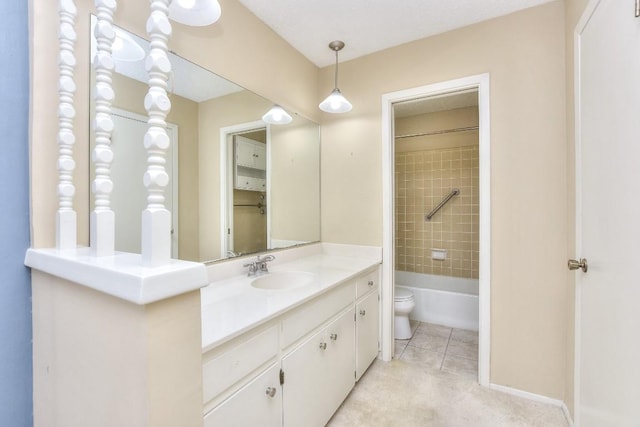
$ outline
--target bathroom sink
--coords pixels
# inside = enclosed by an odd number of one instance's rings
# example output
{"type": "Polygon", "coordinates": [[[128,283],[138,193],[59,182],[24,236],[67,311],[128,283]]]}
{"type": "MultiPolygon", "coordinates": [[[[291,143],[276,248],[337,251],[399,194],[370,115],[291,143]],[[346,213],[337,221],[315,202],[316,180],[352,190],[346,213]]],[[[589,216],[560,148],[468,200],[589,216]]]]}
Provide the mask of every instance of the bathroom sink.
{"type": "Polygon", "coordinates": [[[254,279],[251,282],[251,286],[255,288],[267,290],[284,290],[293,289],[310,284],[315,280],[315,275],[307,272],[291,271],[284,271],[280,272],[269,273],[254,279]]]}

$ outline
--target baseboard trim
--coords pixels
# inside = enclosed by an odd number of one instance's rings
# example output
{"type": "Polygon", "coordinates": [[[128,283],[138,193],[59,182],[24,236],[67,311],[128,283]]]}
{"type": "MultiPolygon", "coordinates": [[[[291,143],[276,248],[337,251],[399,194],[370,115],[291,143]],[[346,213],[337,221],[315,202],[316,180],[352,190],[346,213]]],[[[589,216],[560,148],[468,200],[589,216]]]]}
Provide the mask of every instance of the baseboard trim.
{"type": "Polygon", "coordinates": [[[572,417],[567,406],[566,407],[566,403],[563,402],[561,407],[567,421],[570,427],[574,427],[574,422],[572,417]]]}
{"type": "Polygon", "coordinates": [[[533,393],[497,384],[492,383],[487,386],[491,389],[524,398],[530,400],[554,406],[561,409],[570,427],[575,426],[567,406],[564,401],[533,393]]]}

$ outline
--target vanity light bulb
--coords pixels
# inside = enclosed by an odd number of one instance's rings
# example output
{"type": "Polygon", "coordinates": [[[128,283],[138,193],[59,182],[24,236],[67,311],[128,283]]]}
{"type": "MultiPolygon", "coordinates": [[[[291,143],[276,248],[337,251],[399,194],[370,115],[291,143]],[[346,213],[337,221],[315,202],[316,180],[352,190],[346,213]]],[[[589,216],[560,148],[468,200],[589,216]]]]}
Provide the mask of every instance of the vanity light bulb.
{"type": "Polygon", "coordinates": [[[186,9],[191,9],[195,6],[196,0],[176,0],[180,6],[186,9]]]}
{"type": "Polygon", "coordinates": [[[320,109],[326,112],[331,113],[343,113],[351,111],[352,107],[351,103],[343,96],[339,89],[335,88],[332,92],[319,106],[320,109]]]}

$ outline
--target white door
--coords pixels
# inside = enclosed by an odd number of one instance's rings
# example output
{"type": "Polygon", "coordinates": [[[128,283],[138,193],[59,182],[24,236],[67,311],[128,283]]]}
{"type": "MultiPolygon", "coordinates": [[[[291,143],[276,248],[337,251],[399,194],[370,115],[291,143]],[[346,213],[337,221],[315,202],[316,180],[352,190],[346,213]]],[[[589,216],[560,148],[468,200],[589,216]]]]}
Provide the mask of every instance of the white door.
{"type": "MultiPolygon", "coordinates": [[[[113,114],[114,128],[112,136],[112,150],[114,154],[114,159],[111,170],[111,177],[114,186],[114,190],[111,196],[111,206],[115,216],[115,250],[133,253],[141,253],[141,215],[147,204],[147,192],[143,182],[143,176],[147,166],[147,155],[143,142],[147,127],[146,118],[124,111],[113,114]]],[[[171,182],[165,192],[165,207],[172,212],[173,231],[172,236],[172,257],[177,257],[177,206],[173,206],[174,170],[174,157],[173,150],[178,139],[174,136],[176,125],[170,125],[168,131],[171,142],[171,147],[167,152],[165,166],[171,182]]]]}
{"type": "Polygon", "coordinates": [[[633,1],[602,0],[591,2],[578,28],[578,50],[579,98],[577,152],[577,256],[587,258],[588,272],[577,271],[577,420],[580,427],[601,426],[640,426],[640,282],[637,277],[640,258],[640,18],[634,17],[633,1]]]}

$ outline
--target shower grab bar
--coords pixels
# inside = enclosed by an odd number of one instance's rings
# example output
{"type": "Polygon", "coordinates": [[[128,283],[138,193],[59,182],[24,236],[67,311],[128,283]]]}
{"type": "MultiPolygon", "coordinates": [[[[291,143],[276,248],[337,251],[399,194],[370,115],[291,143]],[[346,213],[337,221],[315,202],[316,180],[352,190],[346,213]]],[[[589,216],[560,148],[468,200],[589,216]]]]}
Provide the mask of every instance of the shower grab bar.
{"type": "Polygon", "coordinates": [[[461,190],[457,189],[453,189],[432,211],[429,214],[425,215],[425,221],[430,221],[433,216],[450,200],[455,196],[459,194],[461,190]]]}

